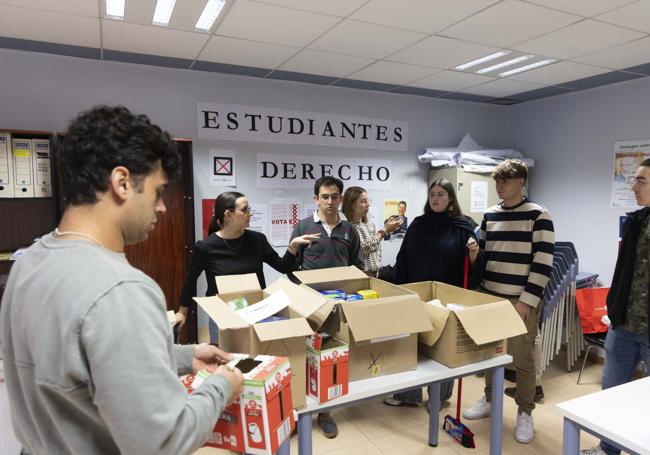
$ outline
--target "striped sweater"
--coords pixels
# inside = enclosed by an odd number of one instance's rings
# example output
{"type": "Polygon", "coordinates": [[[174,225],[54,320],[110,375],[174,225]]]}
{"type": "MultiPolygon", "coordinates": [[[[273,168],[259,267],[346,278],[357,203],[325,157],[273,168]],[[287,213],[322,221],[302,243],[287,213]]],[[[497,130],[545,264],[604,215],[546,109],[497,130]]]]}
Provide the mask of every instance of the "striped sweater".
{"type": "Polygon", "coordinates": [[[479,245],[485,252],[486,265],[481,287],[488,292],[519,300],[532,307],[537,307],[542,297],[552,271],[554,244],[554,229],[552,220],[546,208],[525,198],[519,205],[507,208],[500,204],[492,207],[485,213],[481,226],[479,245]]]}

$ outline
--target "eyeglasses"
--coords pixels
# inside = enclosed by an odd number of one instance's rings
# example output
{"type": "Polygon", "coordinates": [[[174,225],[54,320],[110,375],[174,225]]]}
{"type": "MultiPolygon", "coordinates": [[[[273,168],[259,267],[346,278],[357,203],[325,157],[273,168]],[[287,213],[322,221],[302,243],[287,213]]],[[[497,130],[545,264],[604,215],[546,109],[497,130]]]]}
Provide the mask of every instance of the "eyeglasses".
{"type": "Polygon", "coordinates": [[[333,194],[320,194],[319,197],[321,200],[326,201],[330,200],[333,201],[339,200],[341,196],[337,193],[333,194]]]}
{"type": "Polygon", "coordinates": [[[234,212],[238,210],[244,214],[247,215],[249,215],[253,213],[251,205],[246,207],[237,209],[233,209],[229,211],[234,212]]]}

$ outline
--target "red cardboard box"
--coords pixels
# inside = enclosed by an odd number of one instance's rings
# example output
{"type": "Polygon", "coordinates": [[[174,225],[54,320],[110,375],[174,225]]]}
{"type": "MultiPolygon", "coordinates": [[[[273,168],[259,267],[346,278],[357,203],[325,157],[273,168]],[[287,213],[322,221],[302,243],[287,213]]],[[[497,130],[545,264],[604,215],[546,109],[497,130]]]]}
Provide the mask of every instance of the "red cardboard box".
{"type": "MultiPolygon", "coordinates": [[[[247,356],[239,359],[235,366],[241,369],[245,379],[242,393],[237,401],[226,407],[220,416],[214,429],[213,434],[206,443],[206,446],[221,448],[236,452],[258,455],[273,455],[289,436],[295,427],[291,394],[291,371],[288,358],[262,355],[252,358],[247,356]]],[[[182,380],[190,392],[196,378],[190,374],[182,380]]]]}
{"type": "Polygon", "coordinates": [[[349,346],[341,341],[333,338],[324,343],[321,335],[317,333],[307,338],[307,385],[308,395],[316,399],[319,403],[323,403],[348,393],[349,375],[348,365],[349,353],[349,346]]]}

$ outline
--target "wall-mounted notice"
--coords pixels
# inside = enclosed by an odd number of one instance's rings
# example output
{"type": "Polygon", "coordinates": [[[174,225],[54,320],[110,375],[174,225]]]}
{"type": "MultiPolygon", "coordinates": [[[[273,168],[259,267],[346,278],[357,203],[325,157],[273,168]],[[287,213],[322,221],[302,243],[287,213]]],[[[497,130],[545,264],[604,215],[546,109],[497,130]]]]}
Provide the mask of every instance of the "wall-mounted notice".
{"type": "Polygon", "coordinates": [[[260,204],[249,202],[251,209],[251,215],[250,224],[248,229],[258,232],[266,234],[269,223],[268,212],[269,208],[267,204],[260,204]]]}
{"type": "Polygon", "coordinates": [[[650,157],[650,139],[641,141],[624,141],[615,143],[614,158],[614,167],[611,197],[611,207],[616,208],[634,208],[638,207],[632,189],[634,182],[634,177],[637,169],[643,160],[650,157]]]}
{"type": "Polygon", "coordinates": [[[302,201],[291,199],[273,199],[269,205],[270,235],[270,241],[273,246],[288,246],[293,229],[297,223],[301,220],[302,206],[302,201]]]}
{"type": "Polygon", "coordinates": [[[198,138],[205,139],[294,144],[303,144],[338,147],[404,151],[408,151],[408,123],[401,121],[302,111],[289,111],[264,107],[198,102],[197,110],[198,138]]]}
{"type": "Polygon", "coordinates": [[[488,182],[484,181],[472,181],[471,184],[470,211],[473,212],[485,212],[488,207],[488,182]]]}
{"type": "Polygon", "coordinates": [[[211,185],[222,186],[236,186],[236,152],[229,150],[220,150],[210,149],[210,160],[209,181],[211,185]]]}

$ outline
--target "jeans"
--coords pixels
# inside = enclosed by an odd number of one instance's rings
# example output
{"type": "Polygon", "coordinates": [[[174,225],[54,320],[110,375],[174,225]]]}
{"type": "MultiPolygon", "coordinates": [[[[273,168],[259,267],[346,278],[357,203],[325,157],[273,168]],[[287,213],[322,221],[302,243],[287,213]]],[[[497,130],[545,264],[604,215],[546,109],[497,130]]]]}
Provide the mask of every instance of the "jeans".
{"type": "MultiPolygon", "coordinates": [[[[416,389],[408,391],[394,394],[393,398],[408,403],[420,403],[423,401],[422,394],[422,389],[416,389]]],[[[445,381],[440,384],[440,402],[450,399],[453,391],[454,382],[453,381],[445,381]]]]}
{"type": "MultiPolygon", "coordinates": [[[[645,363],[646,367],[650,365],[650,344],[647,334],[641,335],[637,335],[630,332],[621,327],[615,328],[610,328],[606,336],[604,345],[605,349],[605,361],[603,371],[602,388],[606,389],[630,382],[635,371],[641,360],[645,363]]],[[[603,441],[600,444],[602,450],[609,455],[619,455],[621,450],[603,441]]]]}

